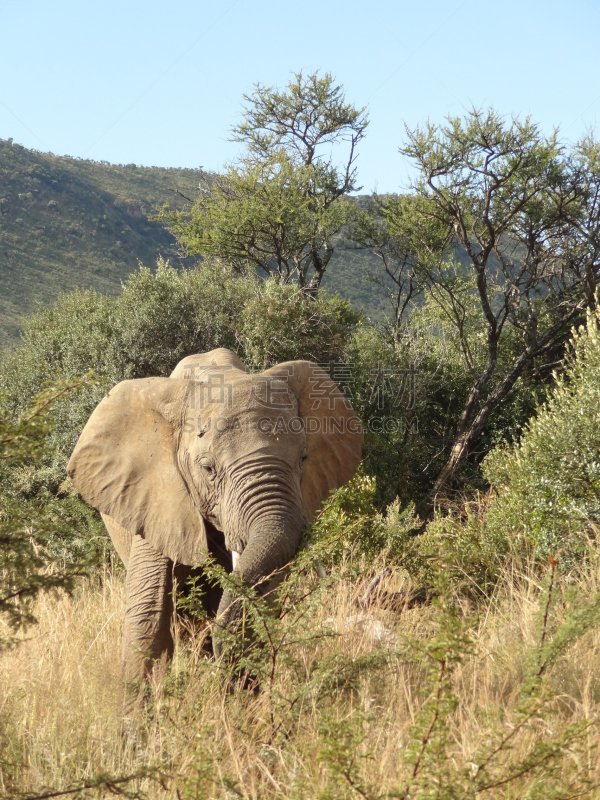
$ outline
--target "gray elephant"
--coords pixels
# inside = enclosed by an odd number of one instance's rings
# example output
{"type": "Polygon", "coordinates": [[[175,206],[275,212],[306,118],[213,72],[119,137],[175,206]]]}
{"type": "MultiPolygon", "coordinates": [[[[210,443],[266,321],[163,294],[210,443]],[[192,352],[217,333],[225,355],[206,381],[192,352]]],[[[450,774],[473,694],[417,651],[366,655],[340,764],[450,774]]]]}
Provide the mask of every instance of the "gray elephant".
{"type": "MultiPolygon", "coordinates": [[[[236,355],[221,348],[205,354],[189,356],[179,363],[169,378],[149,378],[124,381],[112,389],[93,412],[73,452],[67,469],[84,499],[100,511],[115,546],[127,569],[123,662],[126,683],[142,678],[157,657],[172,652],[173,581],[180,583],[210,555],[249,586],[257,586],[262,593],[297,552],[303,532],[331,490],[348,482],[361,459],[362,427],[348,401],[322,369],[308,361],[288,362],[251,375],[236,355]]],[[[229,592],[207,595],[208,610],[217,616],[217,628],[228,624],[234,605],[229,592]]],[[[216,655],[220,652],[218,637],[212,636],[216,655]]]]}

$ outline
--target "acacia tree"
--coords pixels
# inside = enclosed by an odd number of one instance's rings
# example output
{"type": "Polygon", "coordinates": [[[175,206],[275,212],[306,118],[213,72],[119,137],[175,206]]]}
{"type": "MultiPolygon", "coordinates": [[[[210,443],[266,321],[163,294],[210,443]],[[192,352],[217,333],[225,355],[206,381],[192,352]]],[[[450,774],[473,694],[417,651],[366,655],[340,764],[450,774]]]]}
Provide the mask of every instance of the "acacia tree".
{"type": "Polygon", "coordinates": [[[354,234],[358,242],[378,253],[397,290],[397,326],[408,303],[420,291],[427,303],[436,307],[439,315],[454,330],[470,380],[444,466],[435,480],[434,494],[445,489],[459,464],[471,453],[491,415],[507,397],[525,370],[547,371],[557,365],[562,344],[587,305],[593,305],[600,268],[600,148],[591,136],[568,152],[555,135],[545,138],[529,119],[507,121],[493,111],[472,110],[464,119],[450,118],[445,126],[430,125],[408,132],[408,142],[401,150],[419,169],[410,195],[381,199],[381,218],[363,217],[354,234]]]}
{"type": "Polygon", "coordinates": [[[266,275],[277,275],[285,284],[295,281],[309,294],[317,291],[334,250],[333,238],[348,221],[353,208],[344,195],[357,189],[356,148],[364,136],[368,122],[364,108],[358,109],[345,101],[344,91],[329,73],[320,78],[317,72],[305,76],[299,71],[283,91],[258,84],[251,95],[246,95],[242,122],[232,129],[232,140],[246,144],[246,151],[184,212],[178,213],[166,208],[163,213],[168,226],[188,254],[221,257],[241,272],[250,267],[266,275]],[[341,163],[334,162],[334,153],[345,151],[341,163]]]}

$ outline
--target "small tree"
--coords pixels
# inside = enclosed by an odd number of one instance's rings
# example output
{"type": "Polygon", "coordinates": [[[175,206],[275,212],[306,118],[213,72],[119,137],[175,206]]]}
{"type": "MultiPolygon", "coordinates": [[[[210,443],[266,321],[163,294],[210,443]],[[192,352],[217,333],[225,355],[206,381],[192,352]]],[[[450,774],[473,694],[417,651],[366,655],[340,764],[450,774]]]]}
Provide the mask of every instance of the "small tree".
{"type": "Polygon", "coordinates": [[[544,561],[552,553],[568,565],[590,553],[589,541],[598,537],[600,525],[600,318],[597,312],[588,314],[587,326],[573,332],[564,373],[557,377],[548,401],[529,422],[519,443],[509,447],[504,444],[491,451],[482,465],[495,493],[485,518],[486,536],[502,536],[513,544],[526,542],[544,561]]]}
{"type": "MultiPolygon", "coordinates": [[[[8,469],[14,469],[38,459],[49,451],[48,436],[53,424],[49,406],[62,396],[92,383],[91,377],[87,376],[79,380],[62,382],[44,390],[33,398],[33,404],[15,421],[11,420],[0,396],[0,619],[10,629],[18,629],[36,621],[32,612],[32,604],[40,591],[57,589],[72,590],[77,576],[85,574],[85,564],[65,561],[62,557],[60,542],[64,536],[72,537],[74,532],[70,528],[69,513],[58,514],[46,496],[27,501],[13,495],[7,488],[6,474],[8,469]]],[[[12,643],[12,638],[0,630],[0,651],[12,643]]]]}
{"type": "Polygon", "coordinates": [[[167,206],[163,212],[168,226],[188,253],[222,257],[240,272],[250,267],[268,276],[275,275],[286,283],[296,280],[307,293],[317,292],[334,250],[333,238],[349,220],[353,207],[343,195],[356,189],[356,147],[363,137],[368,123],[365,111],[345,102],[344,92],[328,72],[321,78],[316,72],[305,77],[300,71],[283,91],[257,84],[253,95],[244,95],[243,121],[232,129],[232,139],[246,144],[246,151],[187,212],[173,212],[167,206]],[[348,147],[341,166],[334,163],[332,152],[344,143],[348,147]]]}
{"type": "Polygon", "coordinates": [[[346,342],[361,319],[361,314],[351,310],[350,303],[336,295],[329,296],[325,291],[315,298],[308,297],[294,286],[279,286],[273,278],[260,284],[242,312],[236,327],[236,335],[242,348],[246,364],[258,368],[265,368],[283,361],[302,359],[312,360],[325,366],[343,359],[346,342]]]}
{"type": "Polygon", "coordinates": [[[445,126],[430,125],[408,132],[408,142],[401,150],[419,168],[412,195],[382,199],[380,221],[365,218],[357,228],[356,240],[378,253],[398,291],[396,325],[400,323],[406,300],[423,291],[428,307],[436,306],[441,319],[453,328],[470,379],[446,461],[435,482],[434,492],[444,490],[459,464],[472,452],[487,422],[526,371],[540,375],[557,365],[570,329],[593,299],[600,268],[600,161],[598,144],[589,136],[569,154],[554,135],[546,139],[529,119],[507,121],[491,110],[485,114],[475,109],[464,119],[450,118],[445,126]]]}

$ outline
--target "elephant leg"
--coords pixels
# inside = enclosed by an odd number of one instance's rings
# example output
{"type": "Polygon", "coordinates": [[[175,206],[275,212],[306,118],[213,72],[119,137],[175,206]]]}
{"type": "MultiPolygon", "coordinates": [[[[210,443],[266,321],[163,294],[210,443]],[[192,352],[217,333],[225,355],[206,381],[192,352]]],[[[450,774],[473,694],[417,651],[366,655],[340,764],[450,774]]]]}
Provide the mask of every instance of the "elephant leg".
{"type": "Polygon", "coordinates": [[[171,632],[171,625],[173,613],[173,562],[150,546],[140,535],[133,535],[126,580],[126,603],[123,648],[123,669],[128,697],[125,708],[130,710],[136,702],[132,692],[141,682],[152,667],[153,662],[164,654],[171,658],[173,651],[173,638],[171,632]]]}

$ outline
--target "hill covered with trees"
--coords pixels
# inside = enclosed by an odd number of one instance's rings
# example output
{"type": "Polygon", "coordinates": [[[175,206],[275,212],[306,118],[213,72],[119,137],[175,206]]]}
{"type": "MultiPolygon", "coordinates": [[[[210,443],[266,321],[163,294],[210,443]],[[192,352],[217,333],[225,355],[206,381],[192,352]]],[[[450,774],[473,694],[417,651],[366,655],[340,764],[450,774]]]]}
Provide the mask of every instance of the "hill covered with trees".
{"type": "MultiPolygon", "coordinates": [[[[62,293],[78,288],[93,288],[112,297],[120,293],[121,284],[140,262],[153,269],[159,257],[166,258],[177,264],[190,265],[194,259],[181,257],[176,240],[160,221],[153,219],[158,207],[167,202],[175,212],[186,206],[184,196],[194,200],[200,182],[210,185],[214,177],[199,170],[118,165],[44,153],[27,149],[9,139],[0,141],[0,350],[18,341],[23,318],[35,310],[39,302],[49,306],[62,293]]],[[[367,280],[362,264],[373,255],[342,248],[334,253],[324,285],[337,291],[372,317],[381,319],[384,308],[384,292],[367,280]]]]}
{"type": "Polygon", "coordinates": [[[51,304],[61,293],[76,288],[94,288],[111,296],[120,291],[120,284],[137,265],[138,259],[151,266],[159,256],[176,257],[175,239],[160,224],[149,219],[158,204],[169,200],[177,204],[178,197],[172,190],[190,191],[198,182],[203,173],[194,170],[151,168],[139,168],[132,164],[123,166],[57,156],[26,149],[10,140],[0,140],[0,327],[4,343],[17,340],[22,318],[36,309],[36,303],[51,304]]]}

